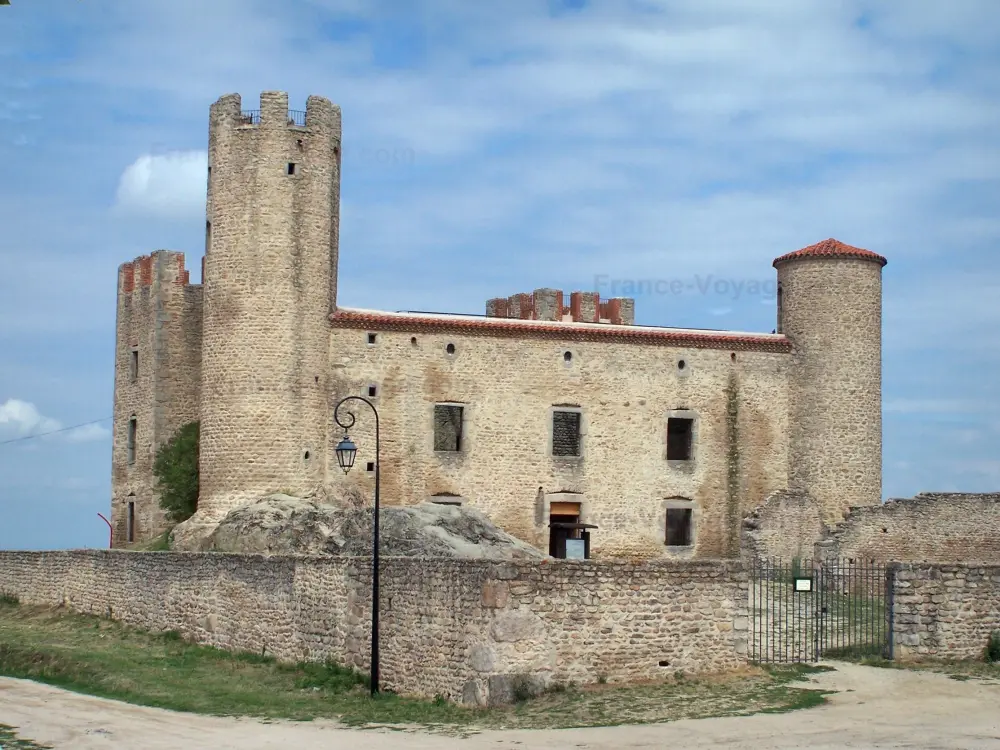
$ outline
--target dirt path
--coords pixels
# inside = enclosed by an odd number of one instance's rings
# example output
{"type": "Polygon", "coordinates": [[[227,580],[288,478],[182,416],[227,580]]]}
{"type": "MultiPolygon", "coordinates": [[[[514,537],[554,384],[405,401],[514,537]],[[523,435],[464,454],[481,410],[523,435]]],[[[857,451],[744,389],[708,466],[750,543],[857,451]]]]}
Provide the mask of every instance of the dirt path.
{"type": "Polygon", "coordinates": [[[907,748],[913,750],[1000,750],[1000,684],[952,680],[944,675],[872,668],[836,663],[836,671],[817,675],[809,681],[817,687],[838,691],[824,707],[791,713],[720,719],[690,720],[658,725],[569,730],[486,732],[463,739],[436,736],[418,732],[402,735],[397,731],[362,731],[340,728],[329,722],[263,724],[253,720],[205,717],[140,707],[70,693],[30,682],[0,678],[0,724],[16,726],[19,736],[63,750],[275,750],[292,747],[298,750],[331,750],[361,746],[369,750],[389,750],[404,746],[417,750],[583,748],[587,750],[672,747],[750,750],[907,748]]]}

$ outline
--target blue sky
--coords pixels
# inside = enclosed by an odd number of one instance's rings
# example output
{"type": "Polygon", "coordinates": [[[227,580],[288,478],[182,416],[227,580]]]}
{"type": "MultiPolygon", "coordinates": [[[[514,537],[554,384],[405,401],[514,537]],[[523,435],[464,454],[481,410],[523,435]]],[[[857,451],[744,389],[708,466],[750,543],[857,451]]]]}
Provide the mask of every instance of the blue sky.
{"type": "MultiPolygon", "coordinates": [[[[830,237],[884,254],[884,487],[891,498],[928,490],[1000,490],[1000,150],[1000,6],[993,0],[866,2],[859,0],[747,0],[545,1],[181,0],[136,3],[101,0],[16,0],[0,10],[0,262],[0,442],[111,416],[116,269],[120,263],[159,248],[182,250],[195,270],[202,252],[208,106],[221,94],[239,91],[252,109],[261,90],[287,90],[296,110],[315,92],[344,108],[341,305],[481,313],[486,299],[541,287],[590,290],[599,280],[683,280],[693,292],[637,296],[637,323],[771,331],[775,304],[767,292],[733,294],[739,284],[774,282],[773,257],[830,237]]],[[[110,483],[109,421],[77,430],[0,445],[0,549],[106,546],[110,483]]]]}

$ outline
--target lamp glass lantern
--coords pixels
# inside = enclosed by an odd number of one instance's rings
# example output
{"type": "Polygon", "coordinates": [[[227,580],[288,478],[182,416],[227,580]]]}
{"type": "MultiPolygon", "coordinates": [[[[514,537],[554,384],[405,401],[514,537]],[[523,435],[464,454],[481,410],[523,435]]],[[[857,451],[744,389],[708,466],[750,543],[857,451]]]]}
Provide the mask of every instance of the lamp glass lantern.
{"type": "Polygon", "coordinates": [[[341,440],[336,449],[337,460],[341,469],[347,474],[353,466],[355,461],[357,450],[356,446],[349,436],[345,434],[344,438],[341,440]]]}

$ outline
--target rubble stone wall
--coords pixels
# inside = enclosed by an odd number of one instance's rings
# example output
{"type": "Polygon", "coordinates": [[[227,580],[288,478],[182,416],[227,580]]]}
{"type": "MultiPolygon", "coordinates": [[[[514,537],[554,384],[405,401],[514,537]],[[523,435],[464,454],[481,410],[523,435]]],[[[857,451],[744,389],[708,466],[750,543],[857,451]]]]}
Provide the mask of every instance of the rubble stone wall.
{"type": "MultiPolygon", "coordinates": [[[[540,688],[553,683],[642,680],[676,672],[699,673],[724,671],[746,664],[746,575],[738,561],[663,561],[640,563],[564,561],[537,563],[388,558],[381,567],[381,667],[383,687],[407,694],[445,697],[478,705],[508,702],[519,679],[540,688]]],[[[0,552],[0,593],[17,596],[23,605],[65,606],[76,612],[105,616],[151,631],[175,630],[195,642],[227,649],[267,653],[286,661],[331,659],[367,672],[370,652],[371,560],[84,550],[53,552],[0,552]]]]}
{"type": "Polygon", "coordinates": [[[898,660],[943,659],[982,659],[991,633],[1000,630],[1000,566],[905,564],[895,571],[893,582],[894,606],[894,656],[898,660]]]}
{"type": "Polygon", "coordinates": [[[828,533],[819,556],[910,562],[1000,564],[1000,493],[921,493],[912,498],[891,500],[879,505],[853,508],[843,521],[828,533]]]}

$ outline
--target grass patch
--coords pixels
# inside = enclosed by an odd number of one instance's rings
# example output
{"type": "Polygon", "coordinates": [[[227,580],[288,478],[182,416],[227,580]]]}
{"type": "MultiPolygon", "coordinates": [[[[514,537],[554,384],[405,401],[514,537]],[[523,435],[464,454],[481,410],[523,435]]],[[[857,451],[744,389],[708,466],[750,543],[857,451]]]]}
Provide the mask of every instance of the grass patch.
{"type": "Polygon", "coordinates": [[[162,534],[150,540],[129,545],[126,549],[130,551],[148,552],[155,551],[168,551],[171,549],[170,544],[170,535],[172,531],[172,527],[162,534]]]}
{"type": "Polygon", "coordinates": [[[51,746],[45,746],[17,737],[13,727],[0,724],[0,749],[5,750],[51,750],[51,746]]]}
{"type": "Polygon", "coordinates": [[[746,668],[740,672],[717,676],[666,677],[659,681],[627,686],[600,684],[583,687],[562,684],[510,707],[485,709],[463,708],[442,699],[420,700],[384,693],[373,700],[369,694],[367,677],[334,664],[282,664],[261,654],[233,653],[185,642],[176,633],[150,634],[104,619],[70,613],[63,609],[21,607],[0,605],[0,675],[33,680],[79,692],[143,705],[201,714],[296,720],[331,718],[349,725],[402,725],[465,734],[487,728],[557,728],[664,722],[681,719],[792,711],[822,704],[825,693],[792,684],[824,668],[802,665],[746,668]]]}

